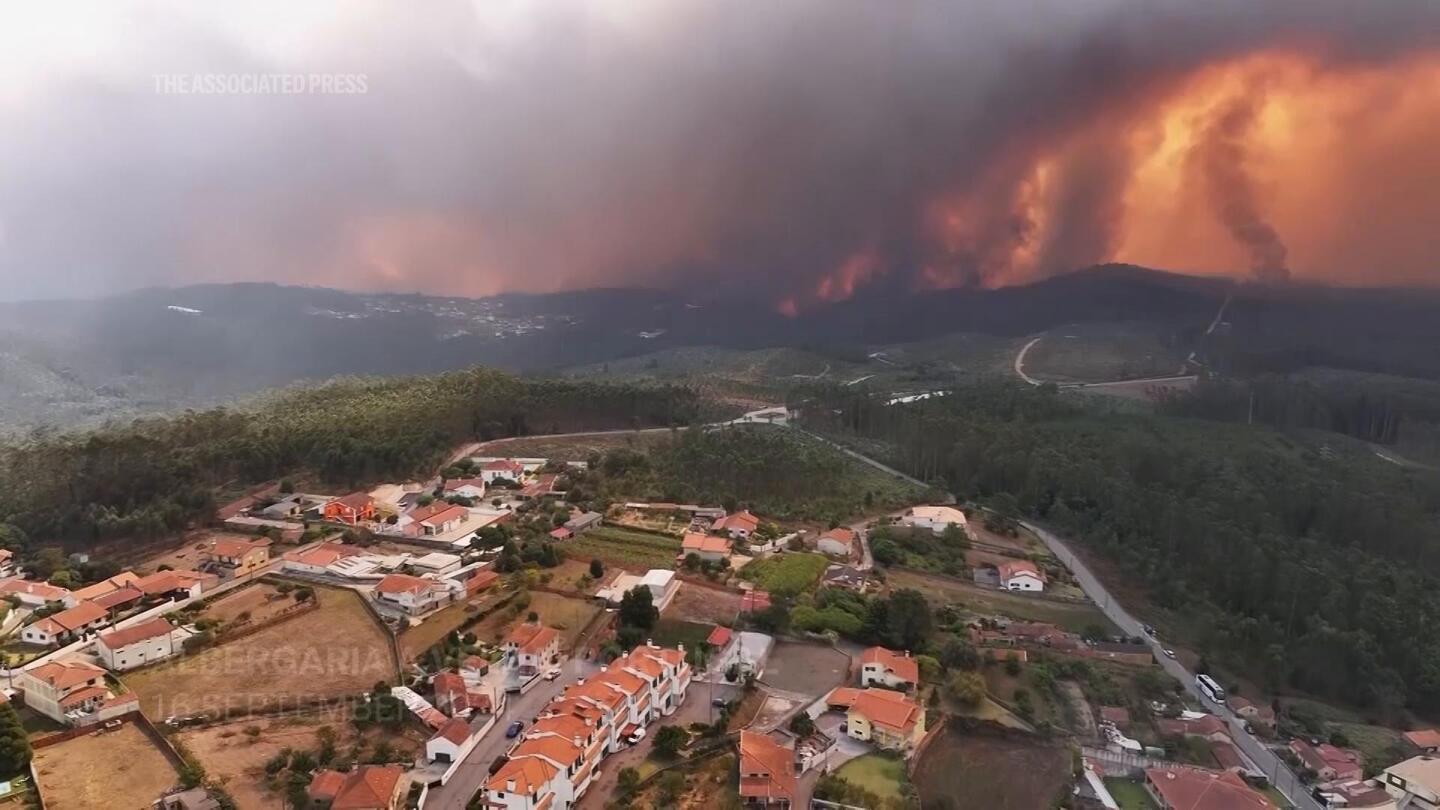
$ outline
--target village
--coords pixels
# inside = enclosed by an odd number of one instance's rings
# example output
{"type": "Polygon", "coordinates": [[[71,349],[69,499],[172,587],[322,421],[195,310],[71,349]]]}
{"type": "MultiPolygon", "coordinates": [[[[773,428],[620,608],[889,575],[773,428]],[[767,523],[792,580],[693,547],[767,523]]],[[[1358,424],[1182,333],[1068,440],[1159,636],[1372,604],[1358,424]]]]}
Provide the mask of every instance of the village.
{"type": "MultiPolygon", "coordinates": [[[[1406,754],[1380,771],[1345,740],[1295,732],[1266,700],[1202,685],[1203,698],[1167,671],[1190,654],[1164,647],[1148,625],[1139,637],[1122,632],[1039,537],[1003,516],[944,503],[866,511],[839,525],[772,519],[737,505],[616,500],[601,507],[578,496],[595,473],[585,461],[461,454],[437,478],[334,494],[299,492],[290,481],[275,481],[227,503],[212,526],[81,587],[0,558],[7,697],[31,736],[33,789],[46,807],[289,807],[547,810],[612,807],[898,807],[925,806],[1218,809],[1290,806],[1238,737],[1252,735],[1304,777],[1322,806],[1384,809],[1440,794],[1440,731],[1405,733],[1406,754]]],[[[66,572],[93,564],[78,557],[54,562],[66,572]]]]}

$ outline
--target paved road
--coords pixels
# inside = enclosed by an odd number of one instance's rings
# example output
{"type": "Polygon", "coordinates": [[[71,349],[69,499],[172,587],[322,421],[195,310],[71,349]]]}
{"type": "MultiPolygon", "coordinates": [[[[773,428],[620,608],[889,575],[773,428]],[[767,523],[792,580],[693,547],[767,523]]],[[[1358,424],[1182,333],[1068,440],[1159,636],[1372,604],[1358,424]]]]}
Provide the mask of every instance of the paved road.
{"type": "Polygon", "coordinates": [[[1049,548],[1072,572],[1084,591],[1119,629],[1128,635],[1146,637],[1162,667],[1230,726],[1230,734],[1237,746],[1270,780],[1282,794],[1301,810],[1323,810],[1295,775],[1275,754],[1252,735],[1244,732],[1244,721],[1233,714],[1228,707],[1211,703],[1200,695],[1193,676],[1179,661],[1164,656],[1162,645],[1155,639],[1144,636],[1142,624],[1127,612],[1059,537],[1041,527],[1029,522],[1021,521],[1027,528],[1036,533],[1049,548]]]}
{"type": "Polygon", "coordinates": [[[510,695],[505,710],[497,721],[461,764],[448,784],[431,790],[424,804],[425,810],[464,810],[469,800],[486,780],[490,764],[506,751],[514,741],[505,737],[505,728],[515,719],[523,720],[528,728],[533,718],[543,706],[560,693],[564,687],[597,667],[589,662],[578,659],[571,659],[563,664],[564,675],[554,681],[542,681],[525,695],[510,695]]]}

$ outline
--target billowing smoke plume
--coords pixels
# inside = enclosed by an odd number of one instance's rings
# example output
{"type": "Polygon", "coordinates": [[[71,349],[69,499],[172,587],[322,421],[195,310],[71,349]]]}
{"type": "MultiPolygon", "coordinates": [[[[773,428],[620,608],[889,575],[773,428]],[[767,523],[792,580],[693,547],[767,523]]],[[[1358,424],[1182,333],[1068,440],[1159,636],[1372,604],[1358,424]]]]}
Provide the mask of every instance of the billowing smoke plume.
{"type": "Polygon", "coordinates": [[[804,0],[742,4],[705,0],[437,0],[418,15],[405,4],[321,3],[195,4],[158,0],[75,11],[62,3],[21,4],[0,28],[0,297],[90,294],[143,285],[259,279],[349,287],[468,294],[618,285],[676,286],[703,295],[750,294],[792,311],[876,289],[1012,283],[1113,258],[1193,271],[1367,281],[1437,281],[1432,224],[1440,219],[1439,5],[1431,0],[1388,0],[1359,7],[1351,0],[1100,0],[1033,5],[949,0],[804,0]],[[180,95],[157,92],[157,74],[365,74],[366,94],[180,95]],[[1248,87],[1256,75],[1273,76],[1262,94],[1248,87]]]}
{"type": "Polygon", "coordinates": [[[1252,273],[1261,281],[1278,282],[1290,278],[1286,263],[1287,250],[1279,234],[1264,218],[1252,184],[1246,151],[1247,140],[1252,134],[1256,112],[1256,99],[1246,94],[1224,105],[1203,130],[1193,156],[1204,175],[1218,216],[1228,231],[1250,256],[1252,273]]]}

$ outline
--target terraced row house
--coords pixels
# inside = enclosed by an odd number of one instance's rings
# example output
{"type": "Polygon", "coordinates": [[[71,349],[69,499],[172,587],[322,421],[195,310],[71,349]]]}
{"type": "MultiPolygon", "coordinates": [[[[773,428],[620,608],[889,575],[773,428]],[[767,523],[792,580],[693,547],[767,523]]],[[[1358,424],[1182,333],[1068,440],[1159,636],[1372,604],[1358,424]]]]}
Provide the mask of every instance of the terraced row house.
{"type": "Polygon", "coordinates": [[[594,677],[576,682],[549,703],[500,768],[485,783],[483,806],[495,810],[567,810],[576,804],[589,786],[603,757],[638,740],[637,733],[659,717],[672,715],[683,702],[691,679],[691,667],[686,663],[684,647],[672,649],[645,644],[612,662],[594,677]]]}

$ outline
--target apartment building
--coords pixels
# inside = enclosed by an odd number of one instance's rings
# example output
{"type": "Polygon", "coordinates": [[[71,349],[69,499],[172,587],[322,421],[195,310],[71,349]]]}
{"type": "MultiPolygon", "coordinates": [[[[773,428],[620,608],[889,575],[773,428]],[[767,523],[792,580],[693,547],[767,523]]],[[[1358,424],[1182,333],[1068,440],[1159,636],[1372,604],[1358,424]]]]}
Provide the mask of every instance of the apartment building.
{"type": "Polygon", "coordinates": [[[15,676],[14,685],[22,693],[26,706],[61,724],[72,726],[87,725],[116,717],[138,709],[138,697],[133,693],[116,696],[110,691],[105,682],[105,669],[79,660],[73,661],[51,661],[21,672],[15,676]]]}
{"type": "Polygon", "coordinates": [[[638,740],[637,733],[659,717],[673,713],[684,700],[692,675],[683,648],[669,649],[645,644],[607,665],[595,677],[581,680],[569,686],[540,712],[540,716],[509,754],[506,762],[484,785],[484,806],[496,810],[566,810],[575,806],[590,785],[603,757],[638,740]]]}

